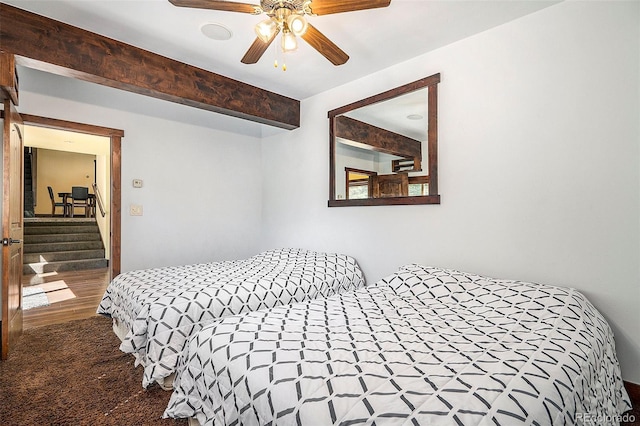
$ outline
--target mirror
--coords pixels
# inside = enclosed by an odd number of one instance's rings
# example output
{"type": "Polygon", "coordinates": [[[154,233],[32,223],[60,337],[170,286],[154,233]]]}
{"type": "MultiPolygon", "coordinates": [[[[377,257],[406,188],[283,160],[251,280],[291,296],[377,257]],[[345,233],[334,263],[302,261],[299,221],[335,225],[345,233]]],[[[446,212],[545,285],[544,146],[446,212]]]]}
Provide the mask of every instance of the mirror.
{"type": "Polygon", "coordinates": [[[329,207],[411,204],[440,204],[437,177],[437,85],[440,81],[440,73],[422,79],[328,112],[330,124],[330,197],[328,203],[329,207]]]}

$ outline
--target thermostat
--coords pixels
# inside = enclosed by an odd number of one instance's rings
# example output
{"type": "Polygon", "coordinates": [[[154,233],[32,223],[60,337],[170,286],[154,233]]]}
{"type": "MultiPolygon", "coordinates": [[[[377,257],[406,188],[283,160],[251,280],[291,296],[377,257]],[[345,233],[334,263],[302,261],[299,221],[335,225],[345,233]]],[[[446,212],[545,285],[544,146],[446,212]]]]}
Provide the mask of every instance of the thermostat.
{"type": "Polygon", "coordinates": [[[143,180],[141,179],[134,179],[133,182],[133,187],[136,188],[141,188],[143,185],[143,180]]]}

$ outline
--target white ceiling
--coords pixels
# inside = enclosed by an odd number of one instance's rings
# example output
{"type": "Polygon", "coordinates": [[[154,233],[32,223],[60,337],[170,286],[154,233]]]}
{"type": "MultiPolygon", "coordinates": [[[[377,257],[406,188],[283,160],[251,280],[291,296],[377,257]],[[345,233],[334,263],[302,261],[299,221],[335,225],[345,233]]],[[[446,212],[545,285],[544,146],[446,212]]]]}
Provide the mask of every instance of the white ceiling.
{"type": "Polygon", "coordinates": [[[508,0],[475,0],[471,1],[393,0],[388,8],[311,17],[310,22],[347,53],[351,59],[344,65],[336,67],[300,39],[300,48],[286,59],[288,70],[284,72],[273,67],[274,47],[269,49],[255,66],[242,64],[240,60],[255,38],[253,26],[265,17],[239,13],[174,7],[166,0],[1,0],[8,4],[113,38],[138,47],[287,96],[300,100],[372,73],[557,3],[559,1],[531,0],[524,1],[508,0]],[[219,23],[230,29],[233,35],[229,41],[218,41],[207,38],[199,30],[206,23],[219,23]]]}
{"type": "Polygon", "coordinates": [[[98,136],[82,133],[54,129],[30,125],[24,125],[25,137],[25,146],[29,147],[49,149],[60,151],[81,153],[85,154],[109,156],[111,151],[110,138],[102,136],[98,136]]]}

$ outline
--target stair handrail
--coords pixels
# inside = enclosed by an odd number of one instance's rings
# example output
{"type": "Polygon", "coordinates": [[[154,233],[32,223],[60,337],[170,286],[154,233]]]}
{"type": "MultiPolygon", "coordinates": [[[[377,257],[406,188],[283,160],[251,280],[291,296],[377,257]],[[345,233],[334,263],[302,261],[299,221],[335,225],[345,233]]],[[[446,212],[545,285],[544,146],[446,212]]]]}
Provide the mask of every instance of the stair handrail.
{"type": "Polygon", "coordinates": [[[96,183],[93,183],[92,185],[96,201],[96,203],[98,206],[102,217],[105,217],[106,213],[104,207],[103,201],[100,192],[96,183]]]}

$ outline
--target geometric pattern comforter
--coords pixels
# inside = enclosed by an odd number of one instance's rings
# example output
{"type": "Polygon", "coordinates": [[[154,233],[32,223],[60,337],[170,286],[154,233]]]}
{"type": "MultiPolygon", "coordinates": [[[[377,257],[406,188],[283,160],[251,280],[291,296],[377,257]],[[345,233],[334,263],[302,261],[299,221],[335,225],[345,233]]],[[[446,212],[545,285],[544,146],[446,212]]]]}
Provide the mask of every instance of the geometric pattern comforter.
{"type": "Polygon", "coordinates": [[[127,328],[128,332],[120,347],[123,352],[136,354],[137,362],[144,366],[143,386],[160,381],[174,372],[178,362],[178,358],[190,336],[205,325],[223,317],[290,303],[328,296],[362,287],[364,283],[363,275],[354,258],[341,254],[321,253],[299,249],[280,249],[263,252],[248,259],[131,271],[121,274],[111,282],[105,292],[97,312],[111,317],[127,328]]]}
{"type": "Polygon", "coordinates": [[[611,330],[603,317],[581,293],[573,289],[515,281],[497,280],[455,271],[409,264],[372,286],[330,297],[221,319],[195,334],[186,347],[174,383],[174,391],[164,417],[193,417],[202,425],[310,425],[391,424],[414,425],[563,425],[586,424],[617,425],[618,416],[632,407],[622,382],[611,330]]]}

